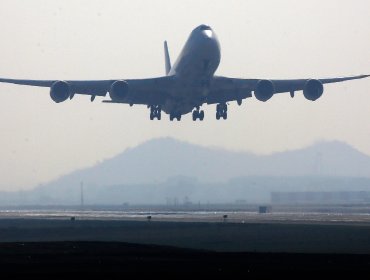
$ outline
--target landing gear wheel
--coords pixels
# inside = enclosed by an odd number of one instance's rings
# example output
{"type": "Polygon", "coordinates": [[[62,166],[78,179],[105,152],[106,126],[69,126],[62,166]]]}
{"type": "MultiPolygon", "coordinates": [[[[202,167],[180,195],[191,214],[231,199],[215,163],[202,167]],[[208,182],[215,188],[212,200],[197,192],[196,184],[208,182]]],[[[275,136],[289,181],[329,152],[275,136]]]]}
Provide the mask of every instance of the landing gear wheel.
{"type": "Polygon", "coordinates": [[[198,117],[198,111],[193,111],[192,116],[193,121],[196,121],[198,117]]]}
{"type": "Polygon", "coordinates": [[[202,111],[204,110],[200,111],[199,116],[200,121],[203,121],[204,119],[204,111],[202,111]]]}
{"type": "Polygon", "coordinates": [[[161,106],[159,105],[153,105],[151,106],[150,107],[150,120],[154,120],[156,118],[159,120],[161,120],[161,106]]]}
{"type": "Polygon", "coordinates": [[[181,116],[182,118],[181,114],[177,114],[173,113],[171,114],[170,115],[170,121],[173,121],[175,118],[177,121],[181,121],[181,116]]]}
{"type": "Polygon", "coordinates": [[[204,113],[203,109],[201,112],[199,109],[199,107],[196,107],[192,114],[192,118],[194,122],[195,121],[198,119],[201,121],[203,121],[204,117],[204,113]]]}
{"type": "Polygon", "coordinates": [[[219,120],[222,118],[225,120],[227,119],[227,113],[228,107],[227,109],[227,104],[223,103],[224,104],[217,104],[216,109],[216,119],[219,120]]]}

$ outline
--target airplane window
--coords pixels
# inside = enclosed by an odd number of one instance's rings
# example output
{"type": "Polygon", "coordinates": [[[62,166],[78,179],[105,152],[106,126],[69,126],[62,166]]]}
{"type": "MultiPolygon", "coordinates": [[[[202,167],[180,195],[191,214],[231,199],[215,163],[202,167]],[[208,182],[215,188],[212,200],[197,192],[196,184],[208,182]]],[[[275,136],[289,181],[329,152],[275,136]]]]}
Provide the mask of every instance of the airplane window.
{"type": "Polygon", "coordinates": [[[198,28],[203,31],[210,30],[212,29],[210,27],[205,25],[202,25],[198,28]]]}

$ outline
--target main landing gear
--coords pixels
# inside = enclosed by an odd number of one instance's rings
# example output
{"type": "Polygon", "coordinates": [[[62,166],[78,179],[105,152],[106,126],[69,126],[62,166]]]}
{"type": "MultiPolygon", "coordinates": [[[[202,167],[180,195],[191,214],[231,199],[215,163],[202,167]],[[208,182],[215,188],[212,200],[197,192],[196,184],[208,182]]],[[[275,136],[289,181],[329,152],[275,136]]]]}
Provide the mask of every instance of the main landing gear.
{"type": "Polygon", "coordinates": [[[195,109],[192,113],[192,117],[193,121],[196,121],[198,119],[201,121],[203,121],[204,117],[204,111],[199,109],[199,107],[195,109]]]}
{"type": "Polygon", "coordinates": [[[150,108],[150,120],[154,120],[156,118],[159,120],[161,120],[161,106],[159,105],[151,105],[150,108]]]}
{"type": "Polygon", "coordinates": [[[220,103],[222,104],[218,104],[216,108],[216,119],[219,120],[222,118],[225,120],[227,119],[227,104],[225,103],[220,103]]]}

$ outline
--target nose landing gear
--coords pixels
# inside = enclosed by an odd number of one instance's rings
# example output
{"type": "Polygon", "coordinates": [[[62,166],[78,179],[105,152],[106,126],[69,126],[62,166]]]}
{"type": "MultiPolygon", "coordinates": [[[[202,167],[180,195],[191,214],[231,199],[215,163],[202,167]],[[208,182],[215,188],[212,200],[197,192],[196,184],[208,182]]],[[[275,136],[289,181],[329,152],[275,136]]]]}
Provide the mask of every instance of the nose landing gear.
{"type": "Polygon", "coordinates": [[[170,121],[174,121],[172,120],[177,119],[177,121],[181,121],[181,114],[171,113],[170,116],[170,121]]]}

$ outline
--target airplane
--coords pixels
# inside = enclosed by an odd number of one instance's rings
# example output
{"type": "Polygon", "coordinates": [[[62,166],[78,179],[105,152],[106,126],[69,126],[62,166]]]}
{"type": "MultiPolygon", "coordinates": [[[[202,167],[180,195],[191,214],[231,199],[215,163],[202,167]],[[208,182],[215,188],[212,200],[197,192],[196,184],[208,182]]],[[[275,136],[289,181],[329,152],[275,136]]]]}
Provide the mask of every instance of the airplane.
{"type": "Polygon", "coordinates": [[[204,121],[204,112],[200,107],[205,104],[216,104],[216,120],[227,119],[228,115],[228,103],[235,100],[239,106],[244,99],[254,97],[260,101],[266,102],[276,94],[287,92],[293,98],[296,91],[302,91],[305,98],[311,101],[315,101],[322,96],[325,84],[365,78],[370,75],[323,79],[306,79],[284,80],[253,79],[232,78],[214,75],[221,61],[221,53],[220,44],[216,34],[210,26],[200,25],[193,30],[174,65],[171,64],[167,41],[164,42],[165,65],[165,76],[146,79],[128,79],[94,80],[87,81],[79,80],[25,80],[0,78],[0,82],[40,87],[50,87],[50,98],[58,104],[72,98],[77,94],[90,95],[93,102],[96,96],[104,97],[109,93],[110,100],[103,100],[104,103],[113,103],[133,105],[146,105],[150,110],[150,120],[161,120],[162,111],[169,115],[170,122],[176,119],[180,121],[182,116],[192,112],[192,121],[204,121]]]}

